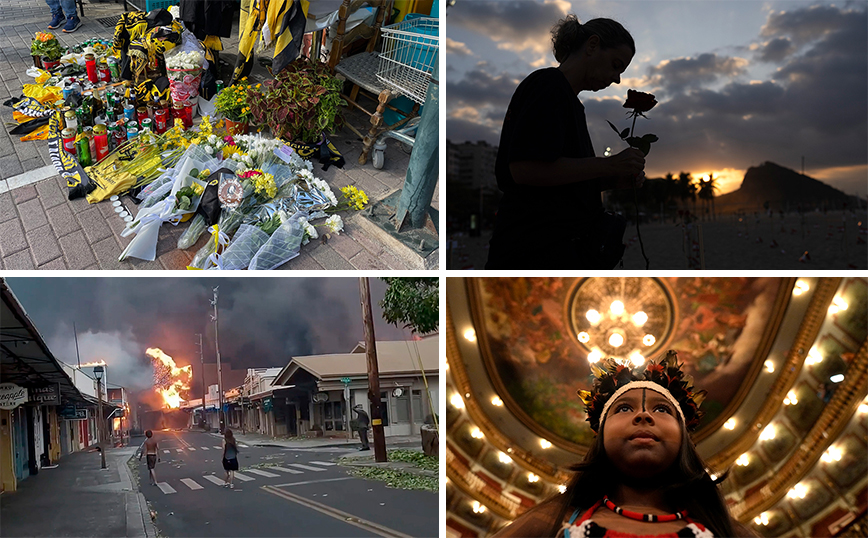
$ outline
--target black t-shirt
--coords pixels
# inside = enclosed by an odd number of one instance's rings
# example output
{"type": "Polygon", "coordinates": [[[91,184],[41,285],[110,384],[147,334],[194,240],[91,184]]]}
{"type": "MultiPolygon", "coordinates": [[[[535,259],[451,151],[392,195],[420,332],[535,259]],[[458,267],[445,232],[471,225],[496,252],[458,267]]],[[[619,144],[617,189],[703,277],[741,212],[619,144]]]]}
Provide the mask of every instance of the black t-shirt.
{"type": "Polygon", "coordinates": [[[529,161],[554,161],[561,157],[586,158],[596,156],[587,128],[584,108],[561,71],[554,67],[532,72],[517,88],[510,102],[503,124],[495,168],[498,186],[504,194],[499,206],[494,234],[490,245],[489,268],[512,268],[516,262],[516,252],[526,248],[531,240],[543,257],[562,256],[557,261],[537,259],[542,268],[553,268],[572,265],[572,261],[564,260],[562,254],[567,256],[568,240],[576,229],[602,212],[601,192],[602,178],[557,186],[547,186],[516,184],[509,169],[510,162],[529,161]],[[540,233],[542,227],[548,231],[540,233]]]}
{"type": "Polygon", "coordinates": [[[600,180],[593,180],[557,186],[543,186],[516,184],[510,172],[509,163],[521,161],[554,161],[561,157],[586,158],[596,156],[587,128],[584,108],[564,75],[556,68],[546,68],[532,73],[519,85],[510,103],[503,124],[495,169],[497,183],[508,205],[518,204],[526,211],[542,211],[550,217],[567,219],[572,222],[579,218],[602,211],[600,180]]]}

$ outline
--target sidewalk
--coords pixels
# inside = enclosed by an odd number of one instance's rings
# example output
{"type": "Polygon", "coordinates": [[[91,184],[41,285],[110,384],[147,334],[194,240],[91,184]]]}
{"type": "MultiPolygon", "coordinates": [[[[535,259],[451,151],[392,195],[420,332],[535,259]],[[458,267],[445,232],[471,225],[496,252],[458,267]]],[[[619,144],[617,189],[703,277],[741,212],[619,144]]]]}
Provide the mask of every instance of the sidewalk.
{"type": "Polygon", "coordinates": [[[4,493],[0,499],[0,517],[3,537],[31,536],[36,537],[122,537],[155,538],[156,534],[145,499],[134,483],[127,463],[137,450],[137,446],[106,450],[106,470],[102,470],[99,452],[85,450],[62,457],[57,468],[45,469],[21,482],[16,492],[4,493]]]}
{"type": "MultiPolygon", "coordinates": [[[[69,201],[65,184],[50,162],[46,141],[20,142],[17,136],[9,136],[12,108],[0,107],[0,118],[5,124],[0,130],[0,269],[143,269],[184,269],[197,251],[208,239],[204,236],[189,250],[176,249],[177,239],[188,225],[163,225],[157,247],[157,258],[152,262],[134,259],[119,263],[118,256],[133,237],[120,238],[123,222],[116,217],[110,202],[89,204],[83,199],[69,201]]],[[[371,232],[359,213],[341,212],[345,231],[325,242],[316,240],[303,247],[300,255],[279,268],[305,270],[338,269],[398,270],[418,268],[371,232]]],[[[0,4],[0,93],[5,93],[1,100],[21,95],[22,84],[34,81],[24,73],[32,64],[28,46],[35,31],[45,31],[50,17],[44,0],[3,0],[0,4]]],[[[352,184],[366,192],[371,202],[381,200],[402,187],[410,156],[395,140],[388,140],[383,170],[374,169],[370,159],[364,166],[357,163],[363,144],[346,128],[330,137],[346,159],[344,169],[331,167],[325,172],[315,163],[314,174],[328,183],[335,190],[352,184]]],[[[112,39],[114,27],[111,19],[123,12],[123,4],[84,2],[83,25],[73,34],[54,31],[61,43],[68,46],[96,37],[112,39]]],[[[219,58],[232,66],[237,52],[238,22],[236,16],[231,39],[223,39],[224,51],[219,58]]],[[[267,72],[256,62],[250,78],[255,81],[269,78],[267,72]]],[[[353,125],[362,126],[368,118],[356,112],[347,115],[353,125]]],[[[121,197],[125,207],[132,209],[135,205],[130,197],[121,197]]],[[[431,204],[439,212],[439,186],[431,204]]]]}

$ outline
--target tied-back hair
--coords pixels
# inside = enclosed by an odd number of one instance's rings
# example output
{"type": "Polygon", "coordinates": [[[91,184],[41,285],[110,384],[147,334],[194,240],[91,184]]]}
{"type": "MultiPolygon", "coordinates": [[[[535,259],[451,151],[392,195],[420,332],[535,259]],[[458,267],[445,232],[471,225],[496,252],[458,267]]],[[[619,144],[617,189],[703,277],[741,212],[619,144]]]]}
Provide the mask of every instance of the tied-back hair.
{"type": "Polygon", "coordinates": [[[232,446],[237,452],[237,447],[235,439],[231,429],[226,428],[224,435],[224,439],[227,445],[232,446]]]}
{"type": "Polygon", "coordinates": [[[629,32],[619,22],[605,18],[598,18],[587,21],[584,25],[580,23],[576,15],[571,14],[559,21],[551,30],[553,51],[556,60],[563,63],[572,52],[579,50],[592,35],[597,35],[600,40],[600,45],[602,49],[616,48],[626,44],[635,56],[635,43],[629,32]]]}
{"type": "MultiPolygon", "coordinates": [[[[724,479],[725,475],[715,481],[711,478],[686,431],[682,424],[681,431],[682,437],[681,448],[675,462],[662,476],[664,482],[660,485],[667,502],[677,510],[686,510],[690,518],[703,525],[717,537],[744,535],[744,528],[732,520],[723,498],[716,485],[724,479]]],[[[571,466],[570,470],[576,472],[563,495],[564,503],[550,535],[555,536],[560,530],[568,510],[579,510],[580,515],[605,496],[613,494],[607,488],[619,474],[606,454],[603,442],[604,423],[599,432],[582,462],[571,466]]]]}

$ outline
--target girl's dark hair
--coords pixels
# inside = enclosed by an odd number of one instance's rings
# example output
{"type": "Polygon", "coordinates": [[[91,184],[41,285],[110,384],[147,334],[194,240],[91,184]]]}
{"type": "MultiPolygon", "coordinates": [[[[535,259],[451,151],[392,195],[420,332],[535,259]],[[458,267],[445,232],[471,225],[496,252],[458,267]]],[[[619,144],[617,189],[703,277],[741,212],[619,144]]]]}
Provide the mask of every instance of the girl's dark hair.
{"type": "MultiPolygon", "coordinates": [[[[680,453],[670,469],[663,474],[665,481],[661,486],[667,501],[678,510],[687,510],[689,517],[702,524],[716,536],[736,536],[739,531],[734,529],[735,524],[716,485],[726,477],[713,481],[682,424],[682,440],[680,453]]],[[[610,492],[607,488],[619,473],[605,453],[603,441],[604,424],[601,424],[599,432],[581,463],[572,466],[571,470],[576,472],[563,495],[564,505],[552,531],[552,537],[560,530],[568,509],[579,510],[580,515],[610,492]]]]}
{"type": "Polygon", "coordinates": [[[635,56],[635,46],[633,38],[627,30],[618,22],[607,18],[595,18],[582,25],[574,14],[570,14],[565,18],[560,20],[551,30],[553,51],[556,60],[561,63],[573,52],[579,50],[592,35],[598,35],[602,49],[608,49],[627,45],[635,56]]]}
{"type": "Polygon", "coordinates": [[[224,436],[226,443],[232,445],[232,446],[237,448],[235,439],[232,430],[227,428],[225,431],[224,436]]]}

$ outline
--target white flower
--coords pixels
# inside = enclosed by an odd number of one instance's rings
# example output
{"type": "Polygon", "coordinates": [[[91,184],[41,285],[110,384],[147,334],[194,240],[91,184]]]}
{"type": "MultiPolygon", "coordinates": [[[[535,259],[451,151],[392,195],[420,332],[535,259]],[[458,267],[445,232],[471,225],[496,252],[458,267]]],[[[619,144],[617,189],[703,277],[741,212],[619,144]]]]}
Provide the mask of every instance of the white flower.
{"type": "Polygon", "coordinates": [[[209,146],[204,146],[204,150],[210,155],[213,155],[215,150],[214,149],[213,147],[209,146]]]}
{"type": "Polygon", "coordinates": [[[328,218],[325,223],[329,228],[332,232],[338,235],[343,229],[343,223],[341,217],[336,214],[328,218]]]}
{"type": "Polygon", "coordinates": [[[209,143],[214,144],[217,142],[217,136],[212,134],[213,135],[209,135],[208,140],[209,143]]]}

